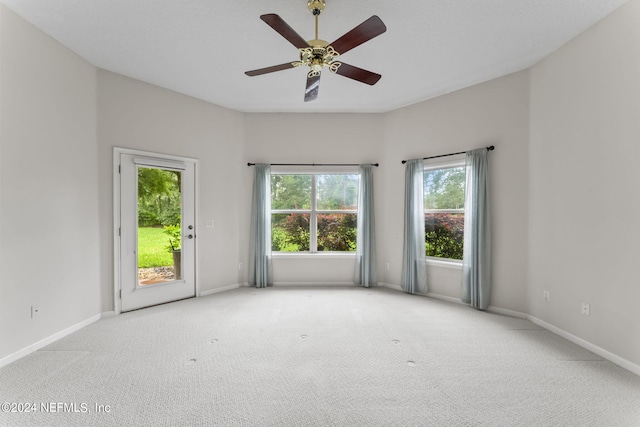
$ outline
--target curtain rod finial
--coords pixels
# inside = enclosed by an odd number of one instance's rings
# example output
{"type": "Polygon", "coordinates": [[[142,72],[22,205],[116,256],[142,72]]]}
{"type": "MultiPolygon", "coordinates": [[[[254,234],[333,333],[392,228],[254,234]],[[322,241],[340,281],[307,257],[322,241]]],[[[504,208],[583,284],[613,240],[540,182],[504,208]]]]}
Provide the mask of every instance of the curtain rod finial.
{"type": "Polygon", "coordinates": [[[492,151],[496,148],[492,145],[488,147],[487,148],[488,151],[492,151]]]}

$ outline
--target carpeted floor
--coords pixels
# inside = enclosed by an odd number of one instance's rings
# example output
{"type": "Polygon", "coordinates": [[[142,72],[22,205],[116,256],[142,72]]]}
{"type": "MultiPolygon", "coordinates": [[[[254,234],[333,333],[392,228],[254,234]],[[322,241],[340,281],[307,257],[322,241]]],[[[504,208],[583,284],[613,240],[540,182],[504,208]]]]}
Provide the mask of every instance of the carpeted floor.
{"type": "Polygon", "coordinates": [[[385,289],[368,289],[351,287],[293,288],[278,287],[265,289],[243,288],[223,293],[172,303],[101,320],[0,370],[0,402],[30,404],[31,413],[0,413],[0,426],[187,426],[210,425],[233,426],[640,426],[640,377],[633,374],[525,320],[478,311],[459,305],[385,289]]]}

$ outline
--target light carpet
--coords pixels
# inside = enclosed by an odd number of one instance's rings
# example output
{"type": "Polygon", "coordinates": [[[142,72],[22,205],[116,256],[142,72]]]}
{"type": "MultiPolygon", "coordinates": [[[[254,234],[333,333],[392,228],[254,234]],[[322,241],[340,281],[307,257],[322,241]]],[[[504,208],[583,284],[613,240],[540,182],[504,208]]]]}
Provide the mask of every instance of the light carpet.
{"type": "Polygon", "coordinates": [[[640,426],[640,377],[639,377],[525,320],[474,310],[465,306],[380,288],[338,287],[279,287],[263,289],[244,288],[200,298],[186,300],[103,319],[0,370],[0,402],[35,403],[36,410],[29,413],[0,413],[0,426],[382,426],[640,426]]]}

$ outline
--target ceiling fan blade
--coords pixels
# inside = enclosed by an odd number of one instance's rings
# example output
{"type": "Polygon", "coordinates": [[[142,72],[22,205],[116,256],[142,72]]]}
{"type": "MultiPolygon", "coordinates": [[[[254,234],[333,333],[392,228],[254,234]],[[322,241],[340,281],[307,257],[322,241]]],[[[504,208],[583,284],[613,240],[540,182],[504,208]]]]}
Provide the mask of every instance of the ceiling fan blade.
{"type": "Polygon", "coordinates": [[[255,76],[274,72],[289,69],[294,67],[291,62],[278,65],[263,68],[249,71],[246,71],[245,74],[249,76],[255,76]]]}
{"type": "Polygon", "coordinates": [[[318,95],[320,80],[320,73],[316,76],[312,77],[307,77],[307,79],[304,102],[312,101],[316,99],[318,95]]]}
{"type": "Polygon", "coordinates": [[[266,14],[260,16],[261,19],[286,39],[297,48],[304,48],[309,47],[308,43],[292,28],[277,14],[266,14]]]}
{"type": "Polygon", "coordinates": [[[379,35],[386,31],[386,27],[382,21],[378,16],[374,15],[342,36],[334,42],[330,44],[340,55],[379,35]]]}
{"type": "Polygon", "coordinates": [[[374,85],[379,81],[382,76],[380,74],[374,73],[342,62],[335,72],[340,75],[350,78],[369,85],[374,85]]]}

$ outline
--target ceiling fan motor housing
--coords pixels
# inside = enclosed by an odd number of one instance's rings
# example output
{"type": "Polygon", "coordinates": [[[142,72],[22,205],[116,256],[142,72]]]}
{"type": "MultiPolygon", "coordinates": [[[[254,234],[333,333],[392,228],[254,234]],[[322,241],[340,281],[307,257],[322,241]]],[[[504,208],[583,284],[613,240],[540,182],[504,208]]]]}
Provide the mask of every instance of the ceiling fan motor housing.
{"type": "Polygon", "coordinates": [[[295,66],[305,65],[311,68],[309,75],[318,75],[324,66],[328,66],[331,71],[335,73],[341,64],[333,61],[339,54],[326,41],[317,39],[309,41],[310,47],[299,49],[300,53],[300,62],[292,64],[295,66]]]}

